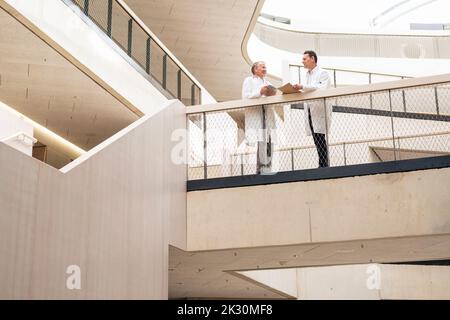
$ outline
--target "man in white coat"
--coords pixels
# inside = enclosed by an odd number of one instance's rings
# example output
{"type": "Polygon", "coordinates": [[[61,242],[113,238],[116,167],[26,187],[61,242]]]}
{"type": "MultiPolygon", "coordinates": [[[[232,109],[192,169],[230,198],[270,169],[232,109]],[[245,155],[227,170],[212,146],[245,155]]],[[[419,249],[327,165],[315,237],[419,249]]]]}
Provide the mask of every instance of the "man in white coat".
{"type": "MultiPolygon", "coordinates": [[[[306,134],[309,136],[313,136],[319,159],[319,167],[328,167],[329,165],[328,147],[326,138],[331,124],[332,112],[332,106],[326,106],[323,100],[319,102],[309,102],[304,104],[306,134]]],[[[317,55],[314,51],[309,50],[304,52],[303,59],[303,65],[308,70],[304,84],[297,84],[293,86],[297,90],[315,90],[326,89],[330,87],[330,80],[328,72],[320,68],[317,64],[318,60],[317,55]]]]}
{"type": "MultiPolygon", "coordinates": [[[[245,132],[247,145],[251,147],[257,147],[257,158],[256,171],[259,175],[263,171],[271,172],[271,154],[270,131],[275,128],[275,118],[273,108],[266,108],[263,116],[263,110],[260,106],[253,108],[247,108],[245,111],[245,132]],[[264,127],[263,120],[264,116],[266,120],[266,132],[264,132],[263,127],[264,127]],[[269,142],[265,141],[267,136],[269,136],[269,142]],[[265,161],[261,162],[262,157],[265,161]]],[[[252,99],[276,95],[276,90],[266,78],[267,71],[265,63],[262,61],[258,61],[253,64],[251,69],[252,75],[246,78],[243,83],[242,90],[242,99],[252,99]]]]}

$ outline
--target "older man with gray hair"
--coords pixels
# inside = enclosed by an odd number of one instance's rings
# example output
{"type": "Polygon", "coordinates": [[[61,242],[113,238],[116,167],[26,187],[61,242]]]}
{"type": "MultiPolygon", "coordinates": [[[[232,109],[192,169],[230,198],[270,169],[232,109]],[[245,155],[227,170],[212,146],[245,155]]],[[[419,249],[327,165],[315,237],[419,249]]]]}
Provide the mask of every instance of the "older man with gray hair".
{"type": "MultiPolygon", "coordinates": [[[[270,130],[274,129],[275,125],[275,118],[273,108],[257,107],[245,109],[245,133],[247,145],[251,147],[257,147],[257,156],[256,173],[258,174],[271,171],[271,139],[270,130]]],[[[258,61],[253,64],[251,68],[252,76],[247,77],[243,82],[242,91],[242,99],[253,99],[276,95],[276,89],[266,78],[267,70],[264,61],[258,61]]]]}
{"type": "Polygon", "coordinates": [[[247,77],[244,81],[242,89],[242,99],[251,99],[263,97],[268,96],[272,96],[276,94],[276,91],[270,82],[266,78],[267,71],[265,63],[262,61],[258,61],[253,64],[251,70],[252,76],[247,77]]]}

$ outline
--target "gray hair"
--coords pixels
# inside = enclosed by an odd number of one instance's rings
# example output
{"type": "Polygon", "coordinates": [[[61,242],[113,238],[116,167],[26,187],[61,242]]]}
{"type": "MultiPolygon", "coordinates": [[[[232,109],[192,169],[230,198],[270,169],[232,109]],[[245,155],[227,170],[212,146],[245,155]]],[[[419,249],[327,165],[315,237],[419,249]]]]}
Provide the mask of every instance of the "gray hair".
{"type": "Polygon", "coordinates": [[[255,72],[255,71],[257,67],[261,64],[265,64],[265,62],[263,61],[258,61],[254,63],[253,64],[251,68],[251,71],[254,76],[255,72]]]}

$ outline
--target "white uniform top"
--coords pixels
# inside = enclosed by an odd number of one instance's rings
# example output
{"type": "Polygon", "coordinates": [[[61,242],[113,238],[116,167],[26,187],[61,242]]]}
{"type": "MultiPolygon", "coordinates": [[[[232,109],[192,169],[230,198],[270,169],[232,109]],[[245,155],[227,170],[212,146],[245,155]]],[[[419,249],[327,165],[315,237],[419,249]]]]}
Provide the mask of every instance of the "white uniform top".
{"type": "Polygon", "coordinates": [[[307,72],[306,75],[306,82],[307,83],[303,84],[303,88],[308,90],[321,89],[326,89],[330,87],[330,80],[328,72],[322,69],[318,66],[317,66],[312,70],[307,72]]]}
{"type": "MultiPolygon", "coordinates": [[[[262,120],[263,118],[262,107],[254,107],[245,109],[245,134],[247,145],[254,146],[257,141],[264,141],[264,132],[262,131],[263,125],[262,120]]],[[[262,87],[272,84],[265,78],[261,78],[254,75],[249,77],[244,80],[242,88],[242,99],[252,99],[264,97],[266,95],[261,95],[260,91],[262,87]]],[[[266,107],[266,127],[269,131],[275,129],[275,115],[272,107],[266,107]]]]}
{"type": "Polygon", "coordinates": [[[250,99],[259,98],[263,96],[260,92],[261,88],[268,85],[272,85],[271,84],[266,78],[261,78],[257,76],[250,76],[245,79],[243,83],[242,90],[242,99],[250,99]]]}

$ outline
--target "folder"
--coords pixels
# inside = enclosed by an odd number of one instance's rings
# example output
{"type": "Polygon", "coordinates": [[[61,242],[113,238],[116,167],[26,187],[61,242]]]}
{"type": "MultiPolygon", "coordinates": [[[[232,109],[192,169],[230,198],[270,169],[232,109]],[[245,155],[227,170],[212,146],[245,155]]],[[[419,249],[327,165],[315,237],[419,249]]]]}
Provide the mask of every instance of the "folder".
{"type": "Polygon", "coordinates": [[[281,91],[282,91],[283,94],[299,93],[300,91],[295,89],[291,83],[287,83],[277,89],[281,91]]]}

